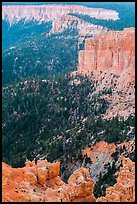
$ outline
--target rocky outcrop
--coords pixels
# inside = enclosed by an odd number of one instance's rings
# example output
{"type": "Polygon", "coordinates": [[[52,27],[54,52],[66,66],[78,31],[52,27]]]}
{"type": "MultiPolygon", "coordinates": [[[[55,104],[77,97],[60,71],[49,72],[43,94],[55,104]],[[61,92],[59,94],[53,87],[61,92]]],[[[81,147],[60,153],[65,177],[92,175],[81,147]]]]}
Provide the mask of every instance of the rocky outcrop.
{"type": "Polygon", "coordinates": [[[53,4],[51,5],[28,5],[24,6],[19,5],[19,6],[16,5],[2,6],[2,19],[7,19],[10,23],[10,24],[20,21],[18,20],[24,19],[27,21],[34,19],[40,22],[45,21],[43,22],[52,21],[56,19],[61,16],[71,13],[76,13],[86,15],[90,15],[88,16],[93,17],[99,19],[105,19],[109,20],[110,19],[115,20],[119,19],[117,11],[104,9],[100,8],[90,8],[85,6],[79,5],[57,5],[53,4]]]}
{"type": "Polygon", "coordinates": [[[91,202],[96,200],[93,193],[94,182],[90,178],[88,170],[84,168],[77,169],[68,179],[68,184],[64,183],[59,176],[60,162],[50,163],[45,160],[41,161],[38,161],[36,166],[35,162],[26,161],[26,166],[22,168],[13,168],[2,162],[2,198],[3,202],[39,202],[37,201],[44,202],[73,202],[77,201],[81,202],[86,201],[91,201],[91,202]]]}
{"type": "Polygon", "coordinates": [[[123,158],[123,167],[120,167],[120,172],[115,173],[118,175],[117,182],[113,187],[109,187],[106,191],[106,195],[105,197],[101,197],[97,199],[97,202],[135,202],[135,163],[131,161],[131,160],[127,158],[123,158]]]}
{"type": "Polygon", "coordinates": [[[60,162],[50,163],[46,161],[48,160],[38,161],[37,166],[34,162],[26,161],[26,166],[22,168],[13,168],[9,166],[3,162],[2,165],[2,201],[5,202],[118,202],[135,202],[135,163],[131,161],[131,160],[127,158],[123,158],[123,167],[120,167],[120,172],[116,172],[117,179],[117,183],[112,187],[107,188],[105,197],[101,197],[96,200],[93,194],[94,182],[90,178],[88,170],[82,167],[76,170],[69,178],[67,184],[63,182],[59,176],[60,162]]]}
{"type": "Polygon", "coordinates": [[[111,31],[105,32],[97,36],[93,39],[90,38],[86,39],[85,44],[85,49],[80,51],[79,54],[79,60],[78,71],[82,73],[89,73],[93,71],[102,71],[111,70],[114,74],[114,72],[118,74],[122,72],[123,72],[124,75],[126,71],[130,72],[130,78],[131,76],[134,80],[135,72],[135,29],[133,28],[128,28],[123,31],[111,31]]]}
{"type": "Polygon", "coordinates": [[[64,16],[60,16],[55,20],[53,21],[52,28],[50,32],[51,33],[55,33],[62,32],[66,29],[71,28],[77,28],[80,37],[89,36],[89,37],[97,35],[104,31],[107,31],[107,28],[89,23],[83,20],[81,20],[81,19],[71,15],[62,15],[64,16]]]}

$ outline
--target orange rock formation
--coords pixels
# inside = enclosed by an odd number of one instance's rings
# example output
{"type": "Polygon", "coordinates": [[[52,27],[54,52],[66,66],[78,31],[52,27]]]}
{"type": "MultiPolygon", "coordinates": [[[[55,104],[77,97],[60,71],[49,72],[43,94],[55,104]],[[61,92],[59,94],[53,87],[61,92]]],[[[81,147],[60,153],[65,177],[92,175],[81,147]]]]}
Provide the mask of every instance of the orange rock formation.
{"type": "Polygon", "coordinates": [[[112,94],[103,95],[102,97],[109,101],[109,107],[103,117],[106,118],[111,118],[116,116],[117,114],[122,117],[127,118],[131,114],[135,115],[135,28],[127,28],[122,31],[111,31],[103,32],[95,37],[86,39],[85,44],[85,49],[79,52],[78,69],[77,71],[72,72],[72,75],[79,73],[83,75],[89,75],[93,74],[94,79],[98,82],[95,93],[96,95],[105,88],[108,89],[110,88],[112,90],[112,94]]]}
{"type": "Polygon", "coordinates": [[[106,191],[106,195],[107,196],[98,198],[96,202],[131,202],[135,202],[135,163],[131,161],[131,160],[127,158],[123,158],[123,167],[120,167],[120,172],[115,173],[118,175],[117,182],[113,187],[109,187],[106,191]]]}
{"type": "Polygon", "coordinates": [[[94,38],[92,39],[90,38],[86,39],[85,44],[85,50],[81,50],[79,53],[79,60],[78,71],[81,73],[89,73],[92,71],[99,71],[110,70],[118,74],[125,70],[129,70],[130,71],[130,75],[134,80],[135,72],[135,29],[133,28],[127,28],[123,30],[125,31],[110,31],[102,33],[94,38]]]}
{"type": "Polygon", "coordinates": [[[131,160],[127,158],[123,158],[123,167],[120,167],[120,172],[116,172],[117,178],[117,183],[113,187],[109,187],[106,191],[106,197],[101,197],[96,200],[93,194],[94,182],[90,178],[88,170],[82,167],[78,169],[70,176],[68,180],[68,184],[64,183],[59,176],[59,172],[60,164],[59,162],[54,163],[50,163],[45,160],[41,161],[38,161],[37,165],[33,162],[27,161],[25,167],[21,168],[13,168],[9,166],[3,162],[2,165],[2,201],[5,202],[66,202],[125,202],[135,202],[135,163],[131,161],[131,160]]]}
{"type": "Polygon", "coordinates": [[[90,178],[88,170],[84,168],[80,168],[73,173],[68,180],[68,184],[64,183],[59,176],[60,163],[58,162],[54,163],[50,163],[45,160],[41,161],[38,161],[37,166],[33,160],[33,162],[27,161],[25,167],[21,168],[13,168],[2,162],[2,198],[3,202],[38,202],[36,201],[44,202],[48,202],[52,201],[59,202],[73,202],[77,201],[81,202],[86,201],[95,201],[95,196],[94,198],[93,192],[94,182],[90,178]]]}

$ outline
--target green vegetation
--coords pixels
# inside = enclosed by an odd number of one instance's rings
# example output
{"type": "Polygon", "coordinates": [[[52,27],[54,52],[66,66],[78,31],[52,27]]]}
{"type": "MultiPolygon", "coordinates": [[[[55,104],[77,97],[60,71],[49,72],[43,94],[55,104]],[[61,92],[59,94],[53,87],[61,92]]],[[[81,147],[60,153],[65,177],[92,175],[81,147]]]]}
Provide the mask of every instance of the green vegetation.
{"type": "MultiPolygon", "coordinates": [[[[114,94],[112,88],[104,88],[97,94],[96,87],[100,84],[91,76],[70,76],[68,73],[76,69],[78,61],[78,47],[83,50],[85,39],[89,36],[85,36],[81,44],[78,43],[79,37],[77,29],[66,29],[64,32],[56,34],[47,34],[51,28],[51,22],[45,23],[38,25],[36,21],[32,21],[24,24],[24,19],[10,27],[8,21],[2,21],[2,47],[4,52],[2,54],[2,111],[2,160],[15,168],[24,166],[26,159],[32,160],[47,159],[51,162],[57,160],[61,160],[61,169],[60,174],[64,176],[63,180],[67,181],[73,170],[80,167],[85,159],[84,167],[87,168],[93,165],[91,159],[86,155],[82,156],[81,152],[87,145],[90,147],[99,141],[114,142],[115,144],[130,140],[134,137],[135,125],[135,117],[131,115],[126,119],[117,116],[111,119],[104,120],[102,116],[106,111],[109,106],[108,101],[101,96],[114,94]],[[74,167],[70,168],[71,164],[74,167]]],[[[106,166],[106,174],[100,173],[98,180],[95,185],[94,192],[95,197],[105,196],[105,191],[108,186],[113,186],[116,182],[115,173],[118,169],[116,164],[119,154],[123,153],[124,156],[128,157],[135,162],[135,153],[134,149],[129,153],[125,146],[117,150],[111,155],[114,160],[112,164],[108,163],[106,166]]],[[[133,12],[129,12],[131,8],[122,10],[120,5],[115,8],[120,13],[120,20],[101,20],[93,18],[87,15],[75,14],[71,14],[87,22],[106,27],[110,30],[122,30],[126,27],[134,26],[133,12]]],[[[91,5],[97,3],[92,1],[91,5]]],[[[112,77],[120,77],[116,75],[112,77]]],[[[110,10],[112,8],[110,3],[110,10]]]]}
{"type": "Polygon", "coordinates": [[[113,143],[111,142],[117,143],[124,142],[122,141],[128,140],[134,136],[134,130],[129,136],[128,133],[130,131],[130,127],[135,127],[135,116],[130,115],[126,120],[123,117],[119,118],[119,116],[114,117],[111,119],[106,120],[102,120],[100,116],[96,124],[97,131],[101,130],[104,132],[100,134],[99,133],[98,141],[102,141],[103,140],[109,143],[113,143]]]}
{"type": "Polygon", "coordinates": [[[42,156],[50,161],[58,160],[64,161],[64,159],[69,160],[73,158],[77,159],[81,159],[81,150],[86,147],[87,144],[91,144],[101,140],[104,140],[108,142],[122,142],[133,135],[127,136],[128,131],[130,131],[130,126],[134,127],[134,117],[130,116],[125,122],[122,118],[120,121],[117,117],[110,120],[103,120],[101,115],[104,114],[109,105],[107,101],[100,96],[109,92],[102,90],[104,91],[97,96],[95,87],[96,82],[87,76],[84,77],[79,75],[75,76],[65,75],[67,76],[59,76],[55,78],[49,78],[44,81],[41,79],[34,80],[29,80],[26,84],[21,82],[14,85],[10,85],[3,88],[2,107],[2,116],[3,124],[2,128],[3,138],[3,160],[13,166],[23,166],[26,158],[30,159],[39,158],[42,156]]]}
{"type": "Polygon", "coordinates": [[[41,34],[42,33],[47,33],[51,30],[52,26],[52,22],[43,22],[40,24],[35,20],[34,19],[29,22],[28,22],[23,19],[19,21],[15,23],[14,22],[11,26],[8,20],[2,20],[2,49],[3,51],[7,49],[11,46],[16,46],[17,43],[24,43],[28,40],[30,40],[35,37],[41,34]]]}
{"type": "Polygon", "coordinates": [[[124,16],[122,12],[122,15],[121,15],[119,20],[109,20],[99,19],[93,18],[88,15],[86,15],[75,13],[71,13],[69,14],[77,17],[89,23],[90,23],[101,26],[106,27],[110,30],[123,30],[125,28],[131,27],[135,27],[135,21],[133,16],[130,17],[130,14],[126,19],[125,17],[125,13],[124,16]],[[132,22],[131,20],[132,18],[132,22]]]}
{"type": "Polygon", "coordinates": [[[11,48],[3,52],[2,69],[2,81],[3,85],[12,83],[20,81],[26,78],[42,76],[46,77],[55,75],[59,73],[65,73],[69,72],[73,70],[77,67],[78,53],[78,34],[77,30],[73,29],[67,29],[63,32],[58,34],[51,34],[50,36],[46,36],[46,33],[43,33],[37,37],[25,42],[21,42],[16,44],[15,48],[11,48]]]}
{"type": "Polygon", "coordinates": [[[107,171],[103,176],[101,172],[100,171],[99,177],[96,183],[95,184],[94,190],[93,192],[95,197],[97,198],[103,196],[107,195],[106,194],[106,188],[110,187],[108,186],[113,186],[116,182],[115,174],[118,169],[116,168],[115,163],[116,162],[112,162],[112,164],[111,166],[109,162],[106,166],[107,166],[107,171]]]}
{"type": "Polygon", "coordinates": [[[80,153],[80,149],[84,147],[90,140],[92,132],[96,137],[95,127],[90,133],[84,126],[84,119],[92,118],[93,122],[93,125],[96,125],[95,118],[100,114],[104,114],[108,106],[107,101],[95,95],[91,96],[91,95],[95,90],[94,81],[87,77],[78,76],[74,77],[67,74],[65,77],[51,78],[45,81],[39,80],[28,81],[28,84],[20,83],[3,88],[2,106],[3,132],[3,158],[6,162],[15,166],[23,165],[26,158],[31,159],[35,158],[36,155],[41,154],[45,155],[50,161],[63,157],[65,157],[65,152],[70,159],[74,155],[77,159],[80,153]]]}

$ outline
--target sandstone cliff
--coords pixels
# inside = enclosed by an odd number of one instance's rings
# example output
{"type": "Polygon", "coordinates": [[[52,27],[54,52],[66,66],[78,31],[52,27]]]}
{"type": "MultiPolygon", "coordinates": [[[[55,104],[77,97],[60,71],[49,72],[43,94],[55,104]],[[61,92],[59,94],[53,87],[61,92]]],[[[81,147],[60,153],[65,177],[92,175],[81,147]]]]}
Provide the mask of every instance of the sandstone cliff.
{"type": "Polygon", "coordinates": [[[21,6],[14,5],[6,6],[2,6],[2,19],[7,19],[11,24],[17,22],[22,19],[24,19],[28,21],[34,19],[40,22],[45,21],[45,22],[54,20],[61,16],[71,13],[76,13],[86,15],[99,19],[110,19],[115,20],[119,19],[117,11],[104,9],[100,8],[90,8],[85,6],[79,5],[56,5],[52,4],[54,5],[31,5],[21,6]]]}
{"type": "Polygon", "coordinates": [[[99,19],[104,19],[108,20],[110,19],[115,20],[119,19],[118,14],[116,11],[103,9],[99,8],[90,8],[85,6],[79,5],[50,5],[20,6],[22,5],[18,6],[13,5],[11,6],[2,6],[2,19],[9,21],[10,25],[17,23],[21,20],[26,20],[24,21],[28,22],[32,20],[36,20],[40,24],[43,22],[52,22],[52,28],[50,32],[46,35],[49,35],[53,33],[59,33],[64,31],[65,29],[70,28],[77,28],[80,37],[82,37],[87,36],[92,37],[99,34],[103,31],[107,31],[107,28],[89,23],[76,17],[70,14],[76,14],[74,13],[85,15],[99,19]]]}
{"type": "Polygon", "coordinates": [[[106,195],[107,196],[98,198],[96,202],[131,202],[135,202],[135,163],[131,161],[131,160],[127,158],[123,158],[123,167],[120,167],[120,172],[115,173],[118,175],[117,182],[113,187],[109,187],[106,191],[106,195]]]}
{"type": "Polygon", "coordinates": [[[2,162],[2,198],[3,202],[38,202],[36,201],[45,202],[49,202],[53,201],[58,202],[67,202],[72,201],[70,202],[80,201],[78,202],[87,201],[95,201],[95,196],[94,198],[93,192],[94,182],[90,178],[88,170],[82,167],[74,172],[68,179],[68,184],[64,183],[59,176],[60,164],[59,162],[54,163],[50,163],[45,160],[41,161],[38,161],[36,166],[35,162],[26,161],[26,166],[23,168],[13,168],[2,162]]]}
{"type": "Polygon", "coordinates": [[[81,19],[71,15],[64,15],[60,16],[56,19],[53,21],[52,28],[50,32],[51,33],[55,33],[62,32],[66,29],[71,28],[77,28],[80,37],[89,36],[89,37],[97,35],[104,31],[107,31],[107,28],[102,26],[95,25],[87,22],[83,20],[81,20],[81,19]]]}
{"type": "Polygon", "coordinates": [[[85,44],[85,49],[80,51],[79,54],[79,60],[78,71],[81,72],[87,73],[95,70],[99,71],[110,70],[117,73],[118,74],[127,70],[131,73],[131,74],[134,79],[135,65],[135,29],[133,28],[127,28],[129,29],[124,29],[124,31],[111,31],[105,32],[95,37],[94,39],[90,38],[86,39],[85,44]]]}
{"type": "Polygon", "coordinates": [[[71,74],[79,73],[84,74],[89,74],[89,76],[92,72],[95,79],[97,81],[96,92],[95,94],[99,94],[99,93],[103,88],[107,88],[112,90],[112,94],[104,96],[106,97],[110,104],[108,109],[105,114],[104,118],[111,118],[116,116],[117,114],[123,117],[127,117],[131,114],[135,113],[135,28],[127,28],[122,31],[111,31],[103,32],[95,37],[86,39],[85,44],[85,49],[80,51],[79,54],[78,67],[78,71],[71,74]]]}

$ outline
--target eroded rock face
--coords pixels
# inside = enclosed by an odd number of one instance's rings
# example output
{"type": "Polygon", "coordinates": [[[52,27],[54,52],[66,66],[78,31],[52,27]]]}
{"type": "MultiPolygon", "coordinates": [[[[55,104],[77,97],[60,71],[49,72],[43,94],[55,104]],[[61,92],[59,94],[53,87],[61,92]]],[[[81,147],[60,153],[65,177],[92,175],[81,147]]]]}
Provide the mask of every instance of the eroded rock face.
{"type": "Polygon", "coordinates": [[[105,197],[101,197],[97,199],[97,202],[113,202],[135,202],[135,163],[133,162],[128,158],[123,158],[123,167],[120,167],[120,172],[116,172],[117,176],[118,176],[117,181],[117,182],[113,187],[109,187],[106,191],[106,195],[105,197]]]}
{"type": "Polygon", "coordinates": [[[99,35],[92,39],[90,38],[86,39],[85,44],[85,49],[80,51],[79,54],[79,60],[78,71],[81,73],[89,73],[93,71],[101,71],[110,70],[114,73],[120,74],[120,73],[125,71],[126,70],[130,71],[130,76],[133,80],[134,79],[135,73],[135,29],[133,28],[127,28],[123,30],[125,31],[111,31],[105,32],[99,35]]]}
{"type": "Polygon", "coordinates": [[[78,67],[78,71],[73,72],[72,75],[79,73],[83,75],[88,74],[89,76],[92,74],[94,75],[90,78],[94,78],[97,82],[96,90],[94,94],[99,94],[104,88],[112,90],[112,94],[107,94],[101,97],[106,99],[109,103],[109,107],[103,117],[106,119],[114,117],[118,114],[120,116],[127,118],[131,114],[135,114],[135,28],[127,28],[122,31],[108,31],[96,36],[97,37],[86,39],[85,44],[85,49],[80,51],[79,54],[78,67]]]}
{"type": "Polygon", "coordinates": [[[2,162],[2,198],[3,202],[34,202],[38,201],[45,202],[74,202],[78,200],[80,202],[87,201],[94,201],[96,200],[93,194],[94,182],[90,178],[88,170],[84,168],[81,168],[75,171],[70,177],[67,184],[63,182],[59,176],[60,164],[59,162],[54,163],[50,163],[45,160],[38,162],[36,166],[35,162],[26,161],[26,166],[22,168],[13,168],[2,162]]]}
{"type": "Polygon", "coordinates": [[[69,13],[76,13],[86,15],[99,19],[107,19],[107,20],[111,19],[115,20],[119,19],[117,11],[104,9],[100,8],[90,8],[85,6],[79,5],[57,5],[51,4],[53,5],[25,5],[27,6],[19,5],[20,6],[15,5],[5,6],[3,4],[2,9],[2,19],[8,19],[11,24],[17,22],[22,19],[29,20],[34,19],[40,22],[44,21],[46,22],[52,20],[54,20],[61,16],[65,15],[69,13]]]}
{"type": "Polygon", "coordinates": [[[108,29],[102,26],[98,26],[87,22],[83,20],[81,20],[81,19],[71,15],[62,15],[64,16],[59,16],[58,18],[53,21],[52,28],[50,32],[51,33],[55,33],[62,32],[66,29],[71,28],[77,28],[78,32],[80,37],[89,36],[89,37],[97,35],[104,31],[108,31],[106,30],[108,29]]]}
{"type": "Polygon", "coordinates": [[[21,168],[13,168],[9,166],[3,162],[2,165],[2,201],[5,202],[117,202],[115,201],[122,202],[135,202],[135,163],[130,160],[130,159],[123,157],[123,167],[120,167],[120,172],[116,172],[117,178],[117,183],[113,187],[109,187],[106,191],[106,197],[101,197],[96,200],[93,194],[94,182],[90,178],[89,171],[82,167],[76,170],[69,178],[67,184],[62,181],[59,175],[60,162],[50,163],[46,160],[38,161],[37,165],[33,162],[27,161],[25,167],[21,168]]]}
{"type": "Polygon", "coordinates": [[[7,20],[10,24],[11,25],[15,23],[17,23],[21,20],[26,20],[24,21],[28,22],[32,20],[36,20],[40,24],[43,22],[52,22],[52,28],[49,33],[45,34],[47,36],[53,33],[58,33],[62,32],[66,29],[73,28],[77,29],[80,37],[80,41],[83,41],[83,37],[87,36],[89,37],[97,35],[104,31],[108,31],[106,30],[108,29],[102,26],[92,24],[73,16],[73,13],[85,15],[96,18],[97,19],[105,19],[109,20],[110,19],[115,20],[119,19],[117,11],[98,8],[90,8],[85,6],[79,5],[44,5],[18,6],[13,5],[11,6],[2,6],[2,18],[3,20],[7,20]]]}

